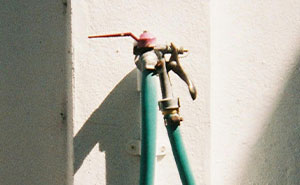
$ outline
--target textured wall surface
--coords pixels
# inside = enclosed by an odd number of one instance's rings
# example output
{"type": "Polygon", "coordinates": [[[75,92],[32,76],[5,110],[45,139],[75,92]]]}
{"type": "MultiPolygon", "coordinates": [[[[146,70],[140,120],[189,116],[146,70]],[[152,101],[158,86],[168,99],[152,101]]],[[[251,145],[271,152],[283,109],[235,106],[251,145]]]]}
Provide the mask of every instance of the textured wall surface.
{"type": "Polygon", "coordinates": [[[300,133],[300,57],[300,2],[295,0],[275,1],[247,1],[231,0],[229,1],[213,1],[211,7],[211,26],[212,90],[211,98],[212,106],[212,148],[211,177],[213,185],[260,184],[296,185],[300,183],[300,133]]]}
{"type": "MultiPolygon", "coordinates": [[[[132,52],[132,38],[119,38],[88,40],[87,35],[132,31],[136,36],[146,30],[154,34],[161,44],[173,42],[190,50],[190,54],[182,60],[182,65],[194,81],[199,93],[198,99],[193,102],[190,97],[186,86],[176,75],[171,75],[175,95],[181,98],[181,114],[184,118],[181,130],[197,184],[211,185],[263,185],[267,184],[290,185],[298,185],[300,174],[300,136],[299,132],[300,112],[300,2],[296,0],[260,1],[240,1],[236,0],[222,1],[193,0],[183,1],[162,1],[78,0],[72,2],[72,36],[70,32],[70,3],[59,0],[44,2],[28,1],[21,2],[12,0],[1,3],[0,12],[0,185],[18,184],[43,185],[72,184],[72,174],[76,185],[96,184],[101,185],[129,185],[138,184],[139,172],[139,156],[132,155],[127,152],[129,141],[140,139],[140,96],[137,91],[136,72],[132,52]],[[73,47],[70,52],[70,39],[71,35],[73,47]],[[71,63],[71,51],[74,65],[71,63]]],[[[157,158],[156,169],[156,184],[164,185],[168,184],[177,185],[181,184],[162,119],[158,119],[157,146],[166,146],[166,155],[157,158]]]]}
{"type": "MultiPolygon", "coordinates": [[[[209,60],[209,1],[169,1],[118,1],[77,0],[72,2],[73,49],[74,55],[74,75],[75,79],[74,94],[74,185],[92,184],[105,185],[129,185],[138,184],[139,174],[139,156],[134,156],[126,152],[129,140],[140,139],[140,117],[139,94],[136,89],[136,74],[132,51],[133,43],[132,38],[119,38],[88,40],[86,36],[90,35],[123,32],[132,32],[137,35],[141,34],[144,30],[148,30],[158,38],[158,43],[165,44],[172,41],[179,46],[184,46],[190,50],[190,55],[182,60],[182,64],[193,80],[199,91],[199,98],[193,102],[190,97],[186,85],[175,75],[171,74],[175,94],[181,98],[181,113],[185,120],[182,126],[182,133],[193,171],[198,184],[208,184],[209,176],[209,123],[209,73],[210,69],[209,60]]],[[[168,184],[177,185],[181,184],[162,119],[158,123],[158,130],[157,145],[166,145],[167,152],[166,156],[157,158],[156,171],[156,184],[164,185],[168,184]]]]}
{"type": "Polygon", "coordinates": [[[71,68],[70,39],[70,16],[68,8],[61,0],[43,1],[18,1],[13,0],[9,1],[1,1],[0,12],[0,130],[0,185],[47,185],[70,184],[72,176],[72,166],[71,147],[72,131],[69,125],[72,115],[67,110],[70,103],[71,82],[69,77],[71,68]]]}

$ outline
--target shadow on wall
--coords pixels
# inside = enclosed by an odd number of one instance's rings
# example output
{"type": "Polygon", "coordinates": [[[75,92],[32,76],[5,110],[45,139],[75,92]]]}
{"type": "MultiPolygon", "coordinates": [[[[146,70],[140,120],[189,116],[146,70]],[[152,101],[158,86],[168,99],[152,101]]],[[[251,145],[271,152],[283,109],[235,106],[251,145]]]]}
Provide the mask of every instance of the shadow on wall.
{"type": "Polygon", "coordinates": [[[252,150],[252,153],[248,162],[247,167],[243,175],[241,184],[246,184],[244,185],[253,184],[258,185],[262,184],[279,185],[300,185],[300,57],[298,57],[297,62],[292,72],[278,104],[270,118],[270,120],[267,124],[264,132],[255,145],[252,150]]]}
{"type": "Polygon", "coordinates": [[[139,122],[140,118],[140,97],[136,85],[136,70],[133,70],[118,84],[106,98],[104,102],[96,109],[74,138],[74,173],[76,173],[81,166],[86,157],[98,142],[100,151],[105,151],[106,161],[106,185],[124,184],[126,182],[127,185],[138,184],[139,176],[139,157],[130,155],[126,151],[127,143],[131,140],[140,138],[140,126],[139,122]]]}
{"type": "Polygon", "coordinates": [[[71,143],[72,139],[70,118],[72,117],[70,96],[71,90],[71,75],[70,28],[70,4],[58,0],[44,1],[29,0],[25,1],[12,0],[8,1],[1,1],[0,12],[0,131],[0,185],[68,185],[72,184],[72,176],[71,143]]]}

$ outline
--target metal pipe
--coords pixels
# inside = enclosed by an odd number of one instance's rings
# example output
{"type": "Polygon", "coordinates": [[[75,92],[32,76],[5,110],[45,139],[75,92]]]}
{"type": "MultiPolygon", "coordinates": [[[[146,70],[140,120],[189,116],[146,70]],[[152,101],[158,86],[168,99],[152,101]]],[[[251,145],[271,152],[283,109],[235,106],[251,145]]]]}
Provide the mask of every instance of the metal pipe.
{"type": "Polygon", "coordinates": [[[170,80],[167,72],[166,65],[166,64],[163,58],[161,58],[157,65],[157,68],[160,82],[162,97],[164,99],[169,98],[173,98],[173,94],[172,92],[170,80]]]}

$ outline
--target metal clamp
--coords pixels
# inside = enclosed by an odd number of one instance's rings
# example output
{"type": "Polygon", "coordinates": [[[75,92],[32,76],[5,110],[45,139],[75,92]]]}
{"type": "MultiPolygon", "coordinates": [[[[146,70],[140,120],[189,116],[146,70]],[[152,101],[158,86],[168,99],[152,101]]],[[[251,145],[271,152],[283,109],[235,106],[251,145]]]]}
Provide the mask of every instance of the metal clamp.
{"type": "Polygon", "coordinates": [[[162,111],[175,110],[179,109],[180,105],[179,98],[173,98],[169,99],[165,98],[166,99],[163,99],[158,102],[159,106],[159,109],[162,111]]]}
{"type": "MultiPolygon", "coordinates": [[[[140,156],[141,154],[141,140],[131,140],[127,143],[126,147],[126,151],[130,154],[136,156],[140,156]]],[[[156,155],[157,157],[161,156],[165,156],[167,152],[166,150],[166,146],[162,143],[163,144],[158,143],[158,146],[156,148],[156,155]]]]}

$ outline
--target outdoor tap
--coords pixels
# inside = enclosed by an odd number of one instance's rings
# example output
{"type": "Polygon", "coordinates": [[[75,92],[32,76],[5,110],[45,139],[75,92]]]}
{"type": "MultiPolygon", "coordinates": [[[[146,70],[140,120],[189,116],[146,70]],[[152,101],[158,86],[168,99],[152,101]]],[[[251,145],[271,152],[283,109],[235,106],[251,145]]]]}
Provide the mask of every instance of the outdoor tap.
{"type": "MultiPolygon", "coordinates": [[[[139,38],[130,32],[120,33],[101,35],[90,36],[87,38],[93,38],[116,37],[132,37],[136,42],[133,49],[133,52],[135,56],[135,63],[138,69],[141,71],[145,69],[153,70],[155,75],[159,71],[155,71],[156,65],[159,69],[159,65],[163,63],[160,61],[164,60],[166,71],[164,76],[167,75],[168,77],[168,72],[171,70],[181,78],[187,85],[192,99],[195,100],[197,96],[197,92],[195,87],[193,83],[190,79],[187,74],[183,69],[179,61],[178,54],[183,54],[189,51],[183,48],[178,48],[172,43],[169,45],[161,46],[157,46],[155,42],[156,42],[156,38],[151,34],[147,31],[144,31],[139,38]],[[164,58],[165,54],[171,54],[170,58],[167,62],[164,58]]],[[[169,80],[169,76],[168,79],[163,80],[169,80]]]]}

